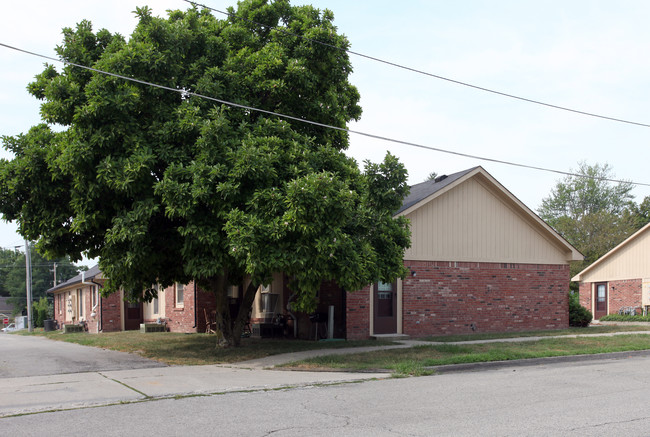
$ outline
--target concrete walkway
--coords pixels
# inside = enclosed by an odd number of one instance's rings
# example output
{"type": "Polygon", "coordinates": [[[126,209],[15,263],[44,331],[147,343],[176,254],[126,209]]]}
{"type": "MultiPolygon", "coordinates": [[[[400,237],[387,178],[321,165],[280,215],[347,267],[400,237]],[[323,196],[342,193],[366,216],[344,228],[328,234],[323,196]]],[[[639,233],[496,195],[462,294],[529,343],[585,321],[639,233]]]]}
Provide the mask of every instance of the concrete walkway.
{"type": "MultiPolygon", "coordinates": [[[[274,366],[319,355],[347,354],[377,350],[404,348],[421,345],[532,341],[550,337],[526,337],[520,338],[447,343],[440,343],[406,340],[394,345],[372,347],[316,350],[280,355],[228,365],[178,366],[122,370],[110,370],[52,375],[31,376],[0,379],[0,418],[14,415],[111,405],[121,403],[140,402],[184,396],[206,395],[242,391],[255,391],[356,382],[373,379],[390,378],[389,373],[309,372],[296,372],[284,370],[266,370],[274,366]]],[[[572,336],[581,337],[639,334],[650,335],[650,331],[572,336]]]]}

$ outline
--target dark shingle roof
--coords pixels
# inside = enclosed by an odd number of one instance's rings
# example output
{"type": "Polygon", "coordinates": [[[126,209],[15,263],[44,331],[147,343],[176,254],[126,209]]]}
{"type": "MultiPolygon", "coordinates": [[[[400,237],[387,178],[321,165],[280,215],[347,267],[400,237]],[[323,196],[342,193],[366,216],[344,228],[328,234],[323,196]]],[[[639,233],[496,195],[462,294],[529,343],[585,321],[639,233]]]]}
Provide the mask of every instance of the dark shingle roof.
{"type": "MultiPolygon", "coordinates": [[[[82,274],[79,274],[60,284],[54,287],[47,290],[47,293],[52,293],[60,289],[82,282],[82,274]]],[[[98,265],[97,265],[84,272],[85,276],[85,281],[90,281],[96,276],[101,273],[98,265]]]]}
{"type": "Polygon", "coordinates": [[[434,180],[427,181],[411,186],[409,195],[404,200],[401,208],[395,213],[398,214],[423,200],[456,181],[479,167],[474,167],[446,176],[447,177],[442,176],[438,177],[434,180]]]}

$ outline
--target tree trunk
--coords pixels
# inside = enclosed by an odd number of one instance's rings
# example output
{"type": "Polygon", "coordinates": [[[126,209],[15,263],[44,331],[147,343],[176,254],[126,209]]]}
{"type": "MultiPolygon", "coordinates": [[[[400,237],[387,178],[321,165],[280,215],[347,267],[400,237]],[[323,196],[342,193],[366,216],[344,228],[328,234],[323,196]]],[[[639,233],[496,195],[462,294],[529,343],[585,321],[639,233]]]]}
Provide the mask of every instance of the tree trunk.
{"type": "Polygon", "coordinates": [[[243,329],[249,318],[251,311],[253,302],[257,292],[258,286],[250,282],[246,289],[238,310],[236,318],[232,322],[232,346],[239,346],[241,343],[241,337],[243,329]]]}
{"type": "Polygon", "coordinates": [[[210,287],[215,296],[216,304],[216,325],[219,336],[217,343],[218,347],[240,346],[243,329],[248,320],[258,287],[257,285],[250,283],[245,290],[237,312],[236,317],[232,319],[230,311],[230,305],[228,297],[228,285],[227,276],[223,276],[215,277],[210,280],[210,287]]]}

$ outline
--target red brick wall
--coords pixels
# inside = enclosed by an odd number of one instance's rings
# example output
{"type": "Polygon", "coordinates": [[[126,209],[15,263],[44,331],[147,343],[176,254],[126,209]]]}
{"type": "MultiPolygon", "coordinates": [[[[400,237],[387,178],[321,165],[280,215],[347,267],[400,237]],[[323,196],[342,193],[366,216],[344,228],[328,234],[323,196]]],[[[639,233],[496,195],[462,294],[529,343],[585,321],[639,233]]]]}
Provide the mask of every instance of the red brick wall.
{"type": "Polygon", "coordinates": [[[642,279],[638,278],[639,279],[633,279],[614,281],[609,282],[609,288],[608,292],[609,306],[608,305],[609,314],[616,314],[623,307],[635,307],[639,309],[642,307],[642,279]]]}
{"type": "MultiPolygon", "coordinates": [[[[427,261],[404,261],[407,268],[416,275],[406,277],[403,282],[403,333],[414,337],[477,332],[501,332],[568,328],[569,265],[557,265],[443,262],[427,261]]],[[[369,338],[370,301],[369,286],[360,291],[347,294],[347,339],[369,338]]]]}
{"type": "Polygon", "coordinates": [[[183,292],[183,307],[176,307],[176,292],[175,285],[165,289],[165,314],[169,331],[174,332],[185,332],[183,333],[197,332],[197,326],[195,325],[194,300],[194,283],[192,282],[185,285],[183,292]]]}
{"type": "MultiPolygon", "coordinates": [[[[608,286],[608,314],[617,314],[622,307],[634,307],[638,309],[642,309],[642,278],[612,281],[607,282],[608,286]]],[[[591,294],[592,283],[580,283],[580,304],[593,312],[591,294]]]]}
{"type": "Polygon", "coordinates": [[[582,283],[582,281],[579,285],[579,301],[580,305],[584,307],[593,313],[592,302],[592,283],[582,283]]]}
{"type": "Polygon", "coordinates": [[[211,293],[204,291],[197,287],[196,290],[196,308],[195,305],[195,282],[191,282],[185,285],[183,296],[183,308],[176,307],[175,286],[169,287],[165,289],[165,318],[169,332],[181,332],[185,333],[198,332],[205,332],[205,324],[204,307],[209,314],[216,309],[215,297],[211,293]]]}
{"type": "Polygon", "coordinates": [[[346,292],[346,338],[350,340],[367,339],[370,335],[370,285],[361,290],[353,292],[346,292]]]}
{"type": "Polygon", "coordinates": [[[403,332],[414,337],[433,335],[481,332],[501,332],[568,328],[569,265],[432,262],[408,261],[405,265],[417,275],[407,277],[403,282],[403,332]]]}
{"type": "Polygon", "coordinates": [[[98,316],[101,317],[101,328],[102,332],[113,332],[122,330],[121,319],[121,306],[124,304],[120,297],[121,293],[116,291],[107,297],[100,297],[101,314],[98,316]]]}

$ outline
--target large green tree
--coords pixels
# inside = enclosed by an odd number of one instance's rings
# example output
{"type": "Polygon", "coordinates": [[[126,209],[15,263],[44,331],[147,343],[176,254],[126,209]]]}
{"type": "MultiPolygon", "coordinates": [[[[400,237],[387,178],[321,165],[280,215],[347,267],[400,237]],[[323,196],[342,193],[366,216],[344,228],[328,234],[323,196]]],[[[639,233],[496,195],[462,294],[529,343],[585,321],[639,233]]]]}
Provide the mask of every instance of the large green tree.
{"type": "MultiPolygon", "coordinates": [[[[407,221],[393,216],[408,189],[404,167],[390,154],[382,164],[367,163],[363,172],[342,151],[349,145],[347,132],[239,108],[90,71],[69,64],[60,71],[48,64],[28,90],[43,102],[41,112],[44,123],[17,137],[4,137],[4,146],[15,155],[11,161],[0,162],[0,210],[8,220],[18,220],[20,234],[37,242],[39,250],[51,256],[100,257],[100,267],[109,279],[104,294],[124,288],[132,299],[153,298],[152,283],[170,284],[192,280],[216,295],[220,328],[229,344],[236,344],[258,286],[269,282],[274,272],[285,272],[296,295],[295,310],[312,311],[321,281],[335,279],[345,289],[354,290],[379,279],[388,282],[403,274],[402,255],[410,240],[407,221]],[[241,282],[250,279],[236,318],[231,320],[226,298],[228,285],[241,282]],[[53,123],[64,129],[52,130],[53,123]]],[[[56,50],[63,60],[182,90],[341,128],[360,117],[359,93],[347,80],[352,68],[345,50],[349,41],[335,30],[332,13],[308,6],[292,7],[287,0],[249,0],[240,2],[229,18],[221,21],[205,10],[170,11],[167,19],[153,17],[147,7],[136,10],[139,23],[128,40],[104,30],[94,33],[90,23],[84,20],[74,29],[64,29],[64,42],[56,50]],[[333,47],[314,43],[311,39],[322,41],[333,47]]]]}
{"type": "Polygon", "coordinates": [[[558,182],[548,197],[544,198],[538,212],[541,217],[581,252],[585,257],[584,261],[573,263],[570,270],[572,276],[588,266],[633,233],[639,226],[641,218],[632,212],[636,208],[631,191],[633,187],[631,183],[623,181],[615,183],[605,179],[614,179],[612,168],[607,164],[601,165],[597,164],[589,165],[584,162],[580,162],[576,173],[584,176],[568,176],[558,182]]]}

